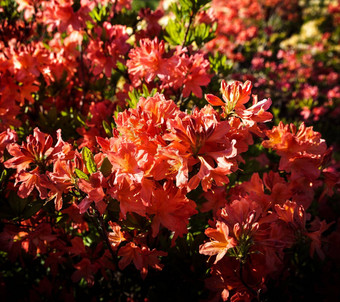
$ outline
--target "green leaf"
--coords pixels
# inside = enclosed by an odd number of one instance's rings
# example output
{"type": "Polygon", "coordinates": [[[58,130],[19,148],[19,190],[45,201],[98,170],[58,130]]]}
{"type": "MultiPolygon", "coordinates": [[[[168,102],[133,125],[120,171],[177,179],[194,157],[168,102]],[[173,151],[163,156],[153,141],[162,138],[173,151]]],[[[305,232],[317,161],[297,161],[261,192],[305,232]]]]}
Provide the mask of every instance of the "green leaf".
{"type": "Polygon", "coordinates": [[[127,67],[122,63],[118,61],[116,63],[117,67],[120,71],[125,72],[127,69],[127,67]]]}
{"type": "Polygon", "coordinates": [[[86,126],[86,123],[82,117],[81,117],[78,113],[76,117],[77,119],[81,124],[81,125],[86,126]]]}
{"type": "Polygon", "coordinates": [[[179,0],[182,12],[183,11],[191,11],[193,4],[193,2],[189,0],[179,0]]]}
{"type": "Polygon", "coordinates": [[[102,173],[104,177],[106,177],[110,175],[112,170],[112,165],[108,159],[109,158],[105,157],[102,164],[100,168],[100,170],[102,173]]]}
{"type": "Polygon", "coordinates": [[[149,95],[149,91],[146,85],[144,83],[142,87],[143,95],[144,97],[148,97],[149,95]]]}
{"type": "Polygon", "coordinates": [[[100,17],[98,13],[96,8],[92,10],[89,14],[92,18],[94,21],[100,21],[100,17]]]}
{"type": "Polygon", "coordinates": [[[138,93],[136,89],[133,90],[129,92],[128,91],[129,99],[127,99],[127,102],[129,106],[129,108],[133,108],[132,109],[137,107],[137,104],[139,100],[140,95],[138,93]]]}
{"type": "Polygon", "coordinates": [[[86,167],[89,173],[92,174],[98,171],[97,170],[96,164],[94,160],[94,157],[92,153],[89,148],[85,147],[82,150],[82,157],[86,167]]]}
{"type": "Polygon", "coordinates": [[[83,179],[89,181],[89,178],[87,174],[86,174],[82,171],[76,168],[75,167],[75,171],[74,171],[76,175],[78,178],[83,179]]]}
{"type": "Polygon", "coordinates": [[[35,201],[36,202],[30,203],[25,207],[25,208],[22,214],[22,219],[27,219],[34,215],[35,214],[43,207],[43,204],[44,203],[35,201]]]}
{"type": "Polygon", "coordinates": [[[13,193],[9,195],[9,204],[11,208],[17,217],[21,216],[26,206],[29,202],[30,201],[26,198],[23,199],[18,196],[17,195],[14,191],[13,193]]]}
{"type": "MultiPolygon", "coordinates": [[[[123,109],[118,105],[117,104],[116,110],[114,112],[114,118],[117,119],[119,113],[123,111],[123,109]]],[[[113,130],[113,127],[112,128],[113,130]]]]}
{"type": "Polygon", "coordinates": [[[157,88],[153,88],[150,93],[151,98],[152,97],[156,95],[155,94],[157,93],[157,88]]]}
{"type": "Polygon", "coordinates": [[[187,233],[187,241],[188,245],[190,245],[194,242],[194,238],[192,234],[193,233],[188,232],[190,233],[187,233]]]}
{"type": "Polygon", "coordinates": [[[4,181],[7,175],[7,170],[3,170],[0,177],[0,184],[4,181]]]}
{"type": "Polygon", "coordinates": [[[168,35],[164,37],[166,41],[173,45],[180,45],[182,42],[184,38],[186,27],[183,25],[186,23],[177,22],[177,20],[169,20],[166,29],[166,31],[168,35]]]}
{"type": "Polygon", "coordinates": [[[109,124],[104,120],[103,120],[102,124],[105,132],[108,137],[112,137],[113,136],[112,134],[112,130],[109,124]]]}

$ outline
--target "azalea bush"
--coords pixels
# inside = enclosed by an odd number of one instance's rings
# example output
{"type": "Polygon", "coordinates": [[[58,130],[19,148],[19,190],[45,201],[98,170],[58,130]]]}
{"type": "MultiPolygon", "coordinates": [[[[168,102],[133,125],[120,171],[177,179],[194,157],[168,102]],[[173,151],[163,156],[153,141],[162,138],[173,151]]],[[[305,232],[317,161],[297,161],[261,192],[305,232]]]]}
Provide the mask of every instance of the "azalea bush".
{"type": "Polygon", "coordinates": [[[340,187],[338,123],[340,96],[339,74],[340,1],[254,1],[190,0],[170,1],[92,0],[46,1],[2,0],[0,9],[0,293],[5,301],[189,301],[334,301],[339,299],[340,263],[339,195],[340,187]]]}

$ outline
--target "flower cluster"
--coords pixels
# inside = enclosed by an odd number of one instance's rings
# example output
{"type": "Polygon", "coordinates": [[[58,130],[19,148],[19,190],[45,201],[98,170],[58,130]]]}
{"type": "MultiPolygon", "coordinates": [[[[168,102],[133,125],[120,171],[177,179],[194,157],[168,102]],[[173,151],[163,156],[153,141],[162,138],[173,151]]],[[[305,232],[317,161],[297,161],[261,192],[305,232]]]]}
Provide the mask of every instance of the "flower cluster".
{"type": "Polygon", "coordinates": [[[310,257],[316,252],[320,258],[324,259],[325,255],[322,249],[321,235],[331,226],[325,221],[313,220],[313,226],[309,229],[307,224],[310,217],[306,212],[304,196],[295,195],[300,185],[293,182],[287,182],[277,171],[263,174],[263,180],[257,173],[253,174],[250,180],[235,187],[229,196],[224,196],[225,204],[221,209],[217,210],[216,220],[212,223],[212,228],[206,229],[205,234],[212,240],[200,246],[200,253],[211,256],[216,256],[212,269],[212,275],[209,287],[221,293],[222,298],[225,302],[230,296],[232,301],[242,301],[241,297],[249,302],[259,294],[264,289],[269,278],[273,278],[285,270],[285,250],[292,248],[298,241],[309,245],[310,257]]]}
{"type": "Polygon", "coordinates": [[[264,30],[266,34],[270,34],[274,30],[270,23],[270,19],[277,15],[283,24],[287,20],[296,20],[298,16],[296,10],[298,6],[298,1],[283,1],[273,0],[265,1],[261,0],[251,1],[247,0],[237,1],[214,0],[212,3],[212,13],[218,22],[216,34],[216,38],[207,43],[206,47],[210,50],[218,51],[226,54],[231,59],[238,61],[244,61],[245,57],[239,49],[239,46],[243,46],[248,42],[253,40],[262,34],[259,30],[264,30]],[[264,29],[260,27],[265,27],[264,29]]]}
{"type": "Polygon", "coordinates": [[[3,0],[0,9],[0,292],[4,300],[32,301],[59,300],[128,301],[173,300],[252,301],[339,300],[340,292],[336,284],[340,280],[339,207],[340,180],[338,125],[340,95],[338,45],[340,38],[337,1],[327,2],[260,0],[253,1],[189,0],[170,1],[92,0],[3,0]]]}
{"type": "Polygon", "coordinates": [[[209,84],[210,80],[209,69],[209,61],[205,59],[201,53],[197,53],[189,56],[187,48],[178,47],[174,53],[168,58],[169,54],[165,54],[164,41],[159,42],[156,37],[154,40],[144,39],[140,41],[140,47],[133,49],[129,54],[130,60],[127,61],[128,72],[131,76],[131,80],[134,86],[139,86],[144,81],[149,84],[157,77],[161,80],[160,88],[172,88],[176,90],[182,87],[183,97],[188,97],[191,93],[200,98],[202,97],[202,91],[201,86],[205,86],[209,84]]]}

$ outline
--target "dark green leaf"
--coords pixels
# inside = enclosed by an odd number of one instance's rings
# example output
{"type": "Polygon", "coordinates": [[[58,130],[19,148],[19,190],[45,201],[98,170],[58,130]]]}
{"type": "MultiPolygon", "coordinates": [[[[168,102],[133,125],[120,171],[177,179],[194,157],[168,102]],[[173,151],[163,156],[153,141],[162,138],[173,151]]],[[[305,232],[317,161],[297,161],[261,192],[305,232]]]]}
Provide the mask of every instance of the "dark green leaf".
{"type": "Polygon", "coordinates": [[[30,203],[25,207],[25,208],[22,214],[22,218],[24,219],[28,219],[29,218],[39,211],[42,208],[43,204],[42,202],[34,201],[36,202],[30,203]]]}
{"type": "Polygon", "coordinates": [[[13,194],[10,194],[9,197],[9,204],[16,216],[21,216],[25,208],[28,203],[29,202],[27,198],[23,199],[18,196],[17,195],[17,194],[13,192],[13,194]]]}
{"type": "Polygon", "coordinates": [[[106,177],[110,175],[112,170],[112,165],[108,159],[109,158],[104,158],[103,162],[100,168],[100,170],[102,173],[104,177],[106,177]]]}

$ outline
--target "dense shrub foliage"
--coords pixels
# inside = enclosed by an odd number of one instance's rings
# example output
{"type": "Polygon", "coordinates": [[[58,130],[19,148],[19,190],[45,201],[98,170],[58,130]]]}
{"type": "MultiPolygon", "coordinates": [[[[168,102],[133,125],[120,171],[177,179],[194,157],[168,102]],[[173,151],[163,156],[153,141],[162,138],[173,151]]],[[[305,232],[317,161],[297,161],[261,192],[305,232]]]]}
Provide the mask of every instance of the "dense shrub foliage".
{"type": "Polygon", "coordinates": [[[325,301],[340,300],[340,236],[339,215],[340,167],[339,163],[340,73],[340,1],[256,0],[189,0],[169,1],[93,0],[0,0],[0,295],[4,301],[325,301]]]}

